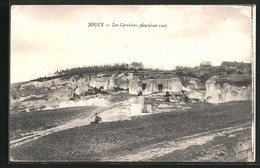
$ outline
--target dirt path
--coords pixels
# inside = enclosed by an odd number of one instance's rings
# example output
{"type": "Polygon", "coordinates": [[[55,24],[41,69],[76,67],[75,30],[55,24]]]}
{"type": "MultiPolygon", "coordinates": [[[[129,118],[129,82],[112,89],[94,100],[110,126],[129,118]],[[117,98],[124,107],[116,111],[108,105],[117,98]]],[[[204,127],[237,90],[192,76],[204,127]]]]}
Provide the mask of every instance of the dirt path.
{"type": "MultiPolygon", "coordinates": [[[[127,120],[131,119],[131,115],[129,113],[131,110],[131,104],[135,102],[140,103],[143,99],[139,97],[135,98],[133,98],[126,101],[117,102],[107,106],[101,106],[97,109],[91,112],[91,114],[87,116],[85,115],[76,119],[69,121],[68,122],[52,128],[44,130],[31,132],[24,134],[21,138],[10,141],[10,147],[13,148],[13,147],[21,145],[25,143],[33,141],[41,137],[51,134],[55,132],[63,131],[69,129],[82,126],[89,125],[94,119],[94,114],[97,112],[102,119],[102,121],[109,122],[111,122],[121,120],[127,120]]],[[[140,113],[136,114],[134,115],[150,115],[147,113],[140,113]]]]}
{"type": "Polygon", "coordinates": [[[24,135],[24,137],[11,141],[10,142],[10,148],[21,145],[25,143],[33,141],[41,137],[57,132],[65,130],[72,128],[88,125],[93,121],[94,115],[95,113],[99,113],[107,110],[111,108],[111,106],[108,107],[105,107],[99,108],[93,111],[89,116],[85,116],[84,118],[80,117],[76,119],[69,121],[68,122],[52,128],[40,131],[35,131],[24,135]]]}
{"type": "MultiPolygon", "coordinates": [[[[251,131],[251,125],[249,124],[244,124],[234,127],[230,127],[217,130],[214,131],[197,134],[191,136],[187,136],[180,138],[177,139],[173,141],[167,141],[160,143],[154,144],[134,152],[133,154],[129,154],[122,156],[123,155],[113,157],[103,158],[102,161],[148,161],[174,152],[177,151],[186,149],[192,146],[200,146],[208,143],[214,141],[214,139],[220,137],[228,136],[234,137],[238,133],[245,130],[250,131],[251,131]]],[[[199,158],[202,160],[207,160],[207,158],[199,158]]]]}
{"type": "Polygon", "coordinates": [[[101,119],[105,119],[112,114],[111,111],[114,111],[114,116],[110,117],[107,122],[116,121],[117,119],[115,116],[119,115],[116,113],[120,113],[121,116],[122,114],[118,109],[118,107],[123,107],[128,106],[133,102],[129,101],[125,101],[127,102],[123,102],[115,103],[109,106],[102,106],[95,110],[91,112],[91,114],[87,116],[82,117],[69,121],[68,122],[52,128],[44,130],[31,132],[26,134],[21,138],[10,141],[10,148],[21,145],[25,143],[33,141],[41,137],[51,134],[55,132],[63,131],[69,129],[82,126],[89,125],[94,119],[94,114],[97,113],[103,118],[101,119]]]}

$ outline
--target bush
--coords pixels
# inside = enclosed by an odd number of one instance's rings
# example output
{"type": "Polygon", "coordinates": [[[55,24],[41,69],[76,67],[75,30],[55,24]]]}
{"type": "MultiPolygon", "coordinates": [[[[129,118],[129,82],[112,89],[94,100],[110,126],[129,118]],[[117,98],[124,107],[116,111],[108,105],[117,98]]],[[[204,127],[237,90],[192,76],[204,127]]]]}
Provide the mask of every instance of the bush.
{"type": "Polygon", "coordinates": [[[215,79],[216,83],[222,85],[225,83],[229,83],[229,84],[241,87],[242,86],[247,86],[251,85],[252,82],[251,77],[250,75],[246,76],[247,75],[233,75],[235,76],[220,77],[215,79]]]}
{"type": "Polygon", "coordinates": [[[189,83],[190,83],[188,79],[184,77],[182,77],[181,80],[181,84],[185,87],[187,87],[189,83]]]}
{"type": "Polygon", "coordinates": [[[233,74],[231,73],[235,72],[235,69],[229,69],[226,71],[228,75],[233,74]]]}
{"type": "Polygon", "coordinates": [[[200,68],[211,67],[212,67],[211,63],[209,61],[205,61],[200,64],[200,68]]]}
{"type": "Polygon", "coordinates": [[[237,73],[241,75],[242,74],[244,73],[241,71],[237,71],[237,73]]]}
{"type": "Polygon", "coordinates": [[[189,100],[188,96],[184,96],[183,101],[187,103],[188,103],[190,99],[189,100]]]}
{"type": "Polygon", "coordinates": [[[199,79],[201,83],[205,83],[211,76],[209,73],[205,73],[199,77],[199,79]]]}

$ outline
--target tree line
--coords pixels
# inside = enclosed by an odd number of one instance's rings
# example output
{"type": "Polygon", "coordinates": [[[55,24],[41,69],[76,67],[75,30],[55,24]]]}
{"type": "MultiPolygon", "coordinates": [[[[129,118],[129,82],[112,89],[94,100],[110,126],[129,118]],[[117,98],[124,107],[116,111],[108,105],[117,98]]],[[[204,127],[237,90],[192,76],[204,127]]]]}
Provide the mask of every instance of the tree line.
{"type": "Polygon", "coordinates": [[[113,71],[117,71],[134,70],[142,70],[144,69],[144,65],[140,62],[133,62],[130,64],[125,63],[117,64],[110,64],[102,65],[90,66],[84,67],[70,68],[63,70],[58,71],[58,69],[55,73],[55,76],[64,75],[73,75],[77,74],[92,73],[102,72],[113,71]]]}
{"type": "MultiPolygon", "coordinates": [[[[129,64],[125,63],[108,64],[102,65],[88,66],[73,68],[69,68],[55,72],[54,76],[48,77],[43,77],[35,79],[37,81],[42,81],[64,76],[79,75],[87,73],[98,73],[113,72],[117,71],[118,72],[130,70],[134,70],[135,72],[139,70],[145,70],[149,71],[152,70],[156,70],[149,68],[149,69],[144,67],[143,63],[139,62],[133,62],[129,64]]],[[[229,75],[234,73],[238,74],[242,74],[246,72],[239,71],[235,69],[226,69],[225,67],[221,66],[212,66],[212,65],[209,61],[205,61],[201,63],[200,64],[200,65],[194,67],[180,66],[176,66],[178,67],[174,68],[166,73],[174,73],[181,77],[182,76],[187,76],[197,78],[199,79],[201,83],[205,83],[207,80],[213,76],[222,76],[229,75]]],[[[164,70],[155,69],[161,71],[163,71],[164,70]]]]}

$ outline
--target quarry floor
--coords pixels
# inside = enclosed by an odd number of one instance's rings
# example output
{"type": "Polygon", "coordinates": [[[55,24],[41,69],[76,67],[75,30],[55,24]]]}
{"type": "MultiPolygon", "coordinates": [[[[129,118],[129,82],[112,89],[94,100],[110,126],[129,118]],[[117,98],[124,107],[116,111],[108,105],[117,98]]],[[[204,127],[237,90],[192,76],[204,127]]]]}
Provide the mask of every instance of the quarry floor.
{"type": "MultiPolygon", "coordinates": [[[[134,161],[163,162],[239,162],[253,161],[252,142],[252,107],[251,102],[247,101],[222,103],[223,104],[193,103],[177,103],[176,107],[183,107],[179,109],[172,109],[165,106],[165,112],[150,114],[140,115],[112,120],[116,118],[103,115],[106,122],[88,125],[93,119],[93,113],[116,115],[114,111],[123,107],[128,107],[131,101],[117,101],[107,106],[97,107],[80,107],[51,110],[39,113],[26,114],[27,120],[23,118],[25,115],[20,114],[12,118],[17,120],[24,119],[24,128],[19,125],[13,126],[10,141],[10,160],[19,162],[27,161],[36,162],[47,161],[51,162],[56,161],[77,161],[84,162],[89,161],[114,162],[123,161],[130,162],[134,161]],[[36,116],[41,118],[40,122],[36,120],[36,116]],[[44,127],[41,123],[45,123],[44,127]]],[[[14,125],[15,120],[10,123],[14,125]]]]}

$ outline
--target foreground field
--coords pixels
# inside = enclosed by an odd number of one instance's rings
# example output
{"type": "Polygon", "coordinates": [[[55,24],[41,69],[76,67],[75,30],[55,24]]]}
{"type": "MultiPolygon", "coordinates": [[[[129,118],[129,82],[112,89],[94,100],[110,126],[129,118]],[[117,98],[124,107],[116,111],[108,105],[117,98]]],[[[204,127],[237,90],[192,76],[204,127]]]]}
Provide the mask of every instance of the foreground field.
{"type": "Polygon", "coordinates": [[[10,139],[11,141],[15,139],[20,138],[23,134],[27,134],[34,131],[45,130],[62,124],[68,122],[68,121],[76,118],[88,116],[91,112],[93,110],[97,108],[95,107],[87,106],[89,107],[74,107],[68,108],[39,111],[38,111],[27,113],[10,114],[10,125],[9,129],[10,133],[10,139]]]}
{"type": "Polygon", "coordinates": [[[251,102],[245,101],[239,102],[230,102],[217,105],[202,103],[194,103],[191,108],[185,111],[178,111],[163,113],[134,117],[130,120],[104,123],[93,125],[88,125],[69,129],[53,133],[22,145],[10,148],[11,156],[14,161],[112,161],[252,161],[251,131],[252,117],[252,107],[251,102]]]}

